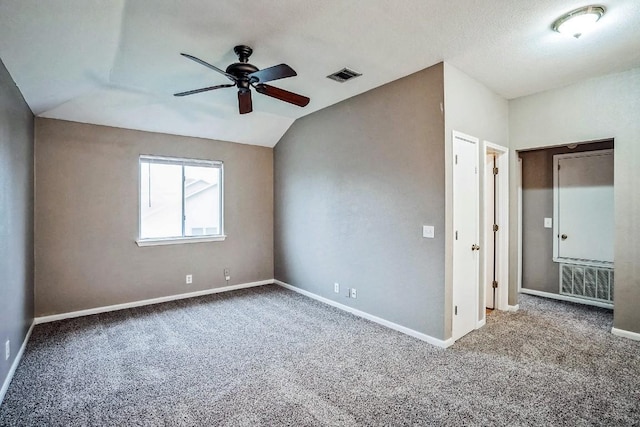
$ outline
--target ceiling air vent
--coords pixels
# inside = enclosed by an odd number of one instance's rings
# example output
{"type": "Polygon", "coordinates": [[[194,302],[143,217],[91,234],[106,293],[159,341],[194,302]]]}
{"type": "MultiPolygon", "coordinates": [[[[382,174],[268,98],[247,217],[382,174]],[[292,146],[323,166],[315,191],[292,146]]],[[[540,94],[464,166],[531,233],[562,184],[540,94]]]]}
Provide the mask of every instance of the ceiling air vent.
{"type": "Polygon", "coordinates": [[[338,82],[342,83],[346,81],[363,75],[347,68],[343,68],[343,69],[339,71],[329,75],[326,77],[328,78],[338,82]]]}

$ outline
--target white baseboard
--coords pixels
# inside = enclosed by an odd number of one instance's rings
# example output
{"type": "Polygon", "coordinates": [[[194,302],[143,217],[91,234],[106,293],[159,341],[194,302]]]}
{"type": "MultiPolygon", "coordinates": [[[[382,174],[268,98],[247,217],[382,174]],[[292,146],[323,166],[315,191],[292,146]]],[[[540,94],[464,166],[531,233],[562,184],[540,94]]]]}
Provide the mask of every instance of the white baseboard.
{"type": "Polygon", "coordinates": [[[612,326],[611,333],[614,335],[638,341],[640,341],[640,333],[624,330],[613,327],[612,326]]]}
{"type": "Polygon", "coordinates": [[[577,303],[610,309],[614,308],[613,304],[570,296],[535,290],[523,288],[520,289],[520,293],[544,297],[552,299],[577,303]]]}
{"type": "Polygon", "coordinates": [[[515,304],[517,305],[508,305],[507,307],[507,311],[510,312],[515,312],[519,310],[519,304],[515,304]]]}
{"type": "Polygon", "coordinates": [[[26,334],[22,344],[17,354],[16,355],[5,380],[0,391],[0,405],[1,405],[17,368],[21,360],[30,337],[35,324],[33,321],[26,334]]]}
{"type": "Polygon", "coordinates": [[[273,283],[321,302],[374,322],[389,328],[413,337],[442,348],[446,348],[450,346],[454,343],[454,339],[441,340],[389,321],[326,298],[320,296],[305,290],[296,287],[279,280],[274,280],[273,283]]]}
{"type": "Polygon", "coordinates": [[[156,298],[132,302],[94,308],[52,315],[37,317],[33,320],[35,324],[39,324],[72,318],[126,309],[184,299],[247,288],[265,285],[274,283],[273,279],[253,282],[203,290],[199,291],[156,298]]]}
{"type": "Polygon", "coordinates": [[[479,329],[486,325],[486,315],[485,317],[477,322],[476,327],[475,329],[479,329]]]}

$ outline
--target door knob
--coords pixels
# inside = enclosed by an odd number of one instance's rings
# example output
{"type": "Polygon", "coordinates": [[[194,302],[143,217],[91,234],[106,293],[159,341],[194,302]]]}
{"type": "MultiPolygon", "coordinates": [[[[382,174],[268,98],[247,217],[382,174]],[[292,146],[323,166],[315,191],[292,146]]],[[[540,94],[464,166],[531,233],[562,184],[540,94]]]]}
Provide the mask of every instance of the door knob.
{"type": "Polygon", "coordinates": [[[565,240],[569,237],[565,234],[562,234],[561,237],[562,240],[565,240]]]}
{"type": "Polygon", "coordinates": [[[479,251],[480,250],[480,246],[475,244],[473,244],[471,249],[472,251],[477,250],[479,251]]]}

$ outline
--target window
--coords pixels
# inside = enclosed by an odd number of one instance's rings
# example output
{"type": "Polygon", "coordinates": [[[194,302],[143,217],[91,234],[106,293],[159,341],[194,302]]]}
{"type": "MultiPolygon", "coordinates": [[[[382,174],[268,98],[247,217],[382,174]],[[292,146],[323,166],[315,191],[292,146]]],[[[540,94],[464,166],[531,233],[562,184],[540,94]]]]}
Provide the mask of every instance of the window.
{"type": "Polygon", "coordinates": [[[223,227],[223,162],[150,156],[141,156],[139,164],[140,172],[140,181],[139,238],[137,242],[139,246],[204,241],[224,240],[223,227]]]}

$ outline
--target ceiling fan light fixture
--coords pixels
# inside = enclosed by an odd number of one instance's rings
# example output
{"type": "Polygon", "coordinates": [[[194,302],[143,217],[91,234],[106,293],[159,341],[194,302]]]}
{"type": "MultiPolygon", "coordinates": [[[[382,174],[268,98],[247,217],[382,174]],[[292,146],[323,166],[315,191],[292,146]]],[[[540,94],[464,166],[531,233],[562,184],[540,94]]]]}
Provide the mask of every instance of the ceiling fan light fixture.
{"type": "Polygon", "coordinates": [[[599,20],[606,12],[606,7],[599,5],[592,5],[588,6],[585,6],[565,14],[559,18],[553,23],[552,27],[554,31],[578,38],[583,34],[592,29],[599,20]]]}

